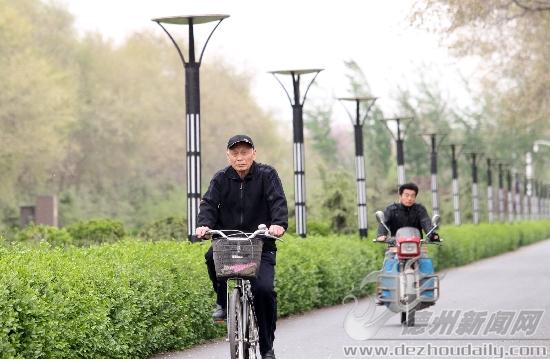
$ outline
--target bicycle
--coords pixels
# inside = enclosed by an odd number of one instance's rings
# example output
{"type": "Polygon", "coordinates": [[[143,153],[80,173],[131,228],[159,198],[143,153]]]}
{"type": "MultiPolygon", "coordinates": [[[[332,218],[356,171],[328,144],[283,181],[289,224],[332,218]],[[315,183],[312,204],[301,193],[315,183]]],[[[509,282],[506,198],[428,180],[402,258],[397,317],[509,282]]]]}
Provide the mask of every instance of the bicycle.
{"type": "Polygon", "coordinates": [[[259,344],[259,336],[256,316],[253,304],[253,297],[250,280],[256,278],[261,262],[263,242],[259,237],[279,239],[270,235],[266,226],[262,224],[258,226],[258,230],[250,234],[232,230],[235,234],[227,235],[223,233],[231,230],[208,230],[207,235],[218,235],[222,238],[214,239],[212,244],[217,277],[236,281],[233,291],[229,295],[229,282],[228,280],[227,320],[227,333],[230,349],[231,359],[244,359],[257,358],[257,348],[259,344]]]}

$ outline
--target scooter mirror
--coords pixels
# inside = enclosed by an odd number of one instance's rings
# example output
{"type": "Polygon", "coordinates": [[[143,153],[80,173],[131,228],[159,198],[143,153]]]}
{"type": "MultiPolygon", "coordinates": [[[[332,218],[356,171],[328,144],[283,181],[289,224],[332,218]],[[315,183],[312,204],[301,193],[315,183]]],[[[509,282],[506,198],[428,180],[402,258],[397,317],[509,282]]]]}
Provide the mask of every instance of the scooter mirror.
{"type": "Polygon", "coordinates": [[[432,225],[435,226],[439,226],[440,222],[441,222],[441,218],[440,215],[437,214],[432,217],[432,225]]]}
{"type": "Polygon", "coordinates": [[[375,214],[376,218],[379,223],[385,223],[385,219],[384,212],[379,210],[380,211],[376,211],[375,214]]]}

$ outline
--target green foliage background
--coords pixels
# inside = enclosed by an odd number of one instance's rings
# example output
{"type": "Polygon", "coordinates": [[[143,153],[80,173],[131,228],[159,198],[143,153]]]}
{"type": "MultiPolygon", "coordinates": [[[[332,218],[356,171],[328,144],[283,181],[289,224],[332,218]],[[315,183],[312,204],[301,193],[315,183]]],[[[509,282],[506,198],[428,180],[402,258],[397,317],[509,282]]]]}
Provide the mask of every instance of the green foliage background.
{"type": "MultiPolygon", "coordinates": [[[[0,1],[0,142],[0,223],[5,228],[18,223],[19,206],[33,204],[38,194],[55,194],[59,197],[61,226],[96,218],[111,218],[123,222],[131,232],[141,231],[145,225],[171,217],[185,219],[185,130],[184,75],[176,53],[164,35],[147,30],[131,34],[124,42],[116,45],[96,33],[77,34],[72,16],[61,3],[36,0],[0,1]]],[[[431,77],[428,68],[410,76],[418,81],[414,88],[397,88],[394,97],[395,113],[415,115],[415,120],[406,129],[405,154],[407,178],[417,182],[421,189],[419,201],[430,207],[428,146],[423,140],[423,133],[435,131],[446,133],[445,143],[464,143],[464,153],[475,149],[521,170],[524,153],[529,149],[535,136],[548,136],[548,122],[543,120],[548,96],[536,96],[540,101],[530,106],[521,106],[521,115],[514,116],[510,98],[519,94],[492,91],[490,87],[470,92],[477,102],[469,107],[460,107],[449,100],[447,89],[431,77]]],[[[292,149],[289,137],[290,123],[262,109],[251,94],[253,74],[237,70],[222,59],[211,55],[201,68],[202,166],[204,191],[212,174],[225,165],[224,139],[237,132],[249,133],[258,145],[258,161],[273,164],[280,172],[293,215],[292,149]]],[[[314,228],[329,226],[332,231],[348,233],[356,230],[353,136],[350,124],[336,124],[334,108],[341,105],[330,99],[321,102],[311,99],[305,109],[307,194],[308,216],[314,228]]],[[[364,133],[369,221],[374,224],[373,212],[396,200],[395,146],[389,133],[380,120],[386,116],[375,103],[365,121],[364,133]]],[[[449,150],[445,145],[439,147],[441,204],[444,223],[452,221],[449,150]]],[[[346,63],[349,95],[372,96],[367,76],[351,58],[346,63]]],[[[462,210],[465,222],[471,219],[470,167],[466,155],[459,156],[462,210]]],[[[541,44],[541,31],[547,24],[547,13],[541,12],[529,20],[538,27],[531,44],[541,44]]],[[[549,182],[550,176],[543,154],[535,156],[535,172],[541,181],[549,182]]],[[[545,76],[537,76],[538,83],[522,81],[520,72],[506,73],[523,85],[544,88],[545,76]]],[[[483,160],[480,167],[481,211],[485,214],[484,165],[483,160]]],[[[458,26],[467,27],[475,11],[464,11],[465,18],[456,18],[458,26]]],[[[447,1],[448,9],[471,9],[469,3],[447,1]]],[[[534,57],[532,67],[542,74],[547,62],[534,57]]],[[[445,1],[430,0],[425,5],[430,9],[445,1]]],[[[486,3],[488,12],[499,4],[497,0],[486,3]]],[[[540,49],[524,44],[527,50],[540,49]]],[[[459,16],[450,10],[447,16],[459,16]]],[[[521,27],[522,35],[529,29],[521,27]]]]}

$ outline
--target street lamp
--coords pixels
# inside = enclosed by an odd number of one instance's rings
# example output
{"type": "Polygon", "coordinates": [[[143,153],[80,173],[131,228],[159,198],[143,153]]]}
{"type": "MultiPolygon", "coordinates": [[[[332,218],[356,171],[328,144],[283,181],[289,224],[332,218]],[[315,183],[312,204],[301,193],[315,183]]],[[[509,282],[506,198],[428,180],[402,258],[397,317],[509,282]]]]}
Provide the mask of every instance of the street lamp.
{"type": "Polygon", "coordinates": [[[477,161],[482,154],[480,153],[472,152],[468,153],[471,157],[472,179],[472,201],[473,211],[472,218],[474,225],[479,223],[479,202],[478,179],[478,163],[477,161]]]}
{"type": "Polygon", "coordinates": [[[304,146],[303,123],[303,107],[309,90],[315,79],[322,69],[296,69],[288,70],[274,71],[270,72],[281,85],[287,96],[291,105],[293,112],[293,139],[294,169],[295,201],[296,233],[302,237],[306,237],[307,230],[306,211],[305,178],[305,163],[304,146]],[[310,74],[313,74],[302,99],[300,92],[300,86],[301,76],[310,74]],[[277,75],[290,76],[292,81],[293,97],[290,96],[289,93],[277,75]]]}
{"type": "Polygon", "coordinates": [[[530,198],[528,194],[528,182],[527,177],[524,177],[523,186],[523,204],[522,219],[524,220],[528,220],[530,212],[529,211],[530,202],[530,198]]]}
{"type": "Polygon", "coordinates": [[[450,144],[451,152],[452,177],[453,204],[454,218],[454,225],[461,225],[461,218],[459,196],[459,183],[458,178],[457,151],[457,144],[450,144]]]}
{"type": "Polygon", "coordinates": [[[397,177],[399,186],[405,183],[405,167],[403,141],[404,143],[404,129],[401,128],[401,123],[404,121],[413,120],[413,117],[396,117],[394,118],[381,119],[383,120],[386,127],[396,142],[397,160],[397,177]],[[391,121],[395,121],[397,126],[397,131],[395,135],[390,128],[387,123],[391,121]]]}
{"type": "Polygon", "coordinates": [[[498,163],[498,187],[499,185],[498,192],[498,207],[499,219],[500,221],[504,221],[505,216],[504,199],[504,182],[503,163],[498,163]]]}
{"type": "Polygon", "coordinates": [[[514,220],[514,205],[512,191],[512,175],[510,167],[509,169],[508,167],[506,175],[507,179],[507,203],[508,221],[511,222],[514,220]]]}
{"type": "Polygon", "coordinates": [[[488,158],[486,159],[487,165],[487,205],[488,219],[489,223],[493,223],[494,221],[494,208],[493,189],[492,180],[493,182],[492,173],[492,165],[491,160],[492,159],[488,158]]]}
{"type": "Polygon", "coordinates": [[[526,155],[526,195],[528,199],[529,215],[530,220],[535,218],[535,210],[533,194],[533,175],[532,156],[531,152],[527,152],[526,155]]]}
{"type": "Polygon", "coordinates": [[[515,218],[516,220],[520,220],[522,218],[523,214],[521,198],[521,185],[519,172],[515,168],[514,173],[514,179],[515,211],[515,218]]]}
{"type": "Polygon", "coordinates": [[[195,233],[196,223],[199,207],[201,192],[201,171],[200,104],[199,71],[205,49],[212,35],[221,22],[230,15],[191,15],[187,16],[182,16],[158,18],[151,20],[158,24],[168,36],[175,47],[184,66],[185,72],[186,129],[187,142],[186,153],[187,162],[186,166],[187,174],[187,216],[188,238],[192,243],[197,240],[195,233]],[[163,24],[182,25],[188,27],[188,52],[187,61],[176,41],[163,24]],[[195,48],[194,25],[205,24],[206,23],[217,22],[207,39],[200,53],[198,60],[196,58],[195,48]]]}
{"type": "MultiPolygon", "coordinates": [[[[538,211],[540,213],[541,217],[543,217],[547,215],[549,204],[548,206],[547,190],[547,186],[543,184],[541,190],[541,202],[539,206],[538,211]]],[[[550,147],[550,141],[546,140],[536,140],[533,145],[533,150],[535,153],[539,152],[540,146],[545,146],[550,147]]]]}
{"type": "Polygon", "coordinates": [[[535,180],[533,182],[533,197],[535,202],[534,206],[535,212],[535,218],[533,219],[540,219],[540,197],[539,199],[540,193],[540,188],[539,181],[535,180]]]}
{"type": "Polygon", "coordinates": [[[443,140],[446,136],[446,134],[442,134],[439,144],[438,146],[437,141],[438,133],[430,133],[426,134],[430,139],[431,153],[430,151],[431,169],[431,183],[432,205],[432,215],[440,215],[439,200],[438,192],[437,169],[437,150],[439,146],[443,140]]]}
{"type": "Polygon", "coordinates": [[[357,191],[358,219],[359,234],[361,238],[367,237],[368,233],[367,208],[366,197],[366,176],[364,156],[363,131],[363,124],[371,108],[374,104],[377,98],[373,97],[345,97],[337,99],[343,103],[347,101],[351,101],[355,103],[355,116],[352,115],[344,105],[344,108],[352,121],[354,127],[355,143],[355,155],[357,191]],[[364,103],[366,108],[363,116],[361,113],[361,104],[364,103]]]}
{"type": "Polygon", "coordinates": [[[533,150],[535,153],[539,151],[539,148],[542,144],[542,146],[546,146],[550,147],[550,141],[544,140],[537,140],[534,142],[533,149],[533,150]]]}

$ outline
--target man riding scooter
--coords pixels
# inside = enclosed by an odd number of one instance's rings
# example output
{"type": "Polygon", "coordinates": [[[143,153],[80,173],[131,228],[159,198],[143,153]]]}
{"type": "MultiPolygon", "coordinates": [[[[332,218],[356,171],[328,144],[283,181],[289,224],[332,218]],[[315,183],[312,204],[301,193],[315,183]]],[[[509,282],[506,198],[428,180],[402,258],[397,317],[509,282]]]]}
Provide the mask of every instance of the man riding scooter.
{"type": "MultiPolygon", "coordinates": [[[[432,221],[429,217],[426,209],[423,205],[416,203],[416,199],[418,192],[418,186],[413,183],[407,183],[400,186],[398,191],[399,195],[399,203],[390,204],[384,211],[384,224],[380,223],[378,230],[377,241],[382,242],[387,242],[388,231],[385,226],[387,226],[391,234],[395,234],[400,228],[407,227],[417,228],[420,233],[423,231],[430,234],[428,239],[432,242],[440,242],[439,236],[432,228],[432,221]]],[[[427,275],[433,275],[433,267],[430,266],[424,270],[422,265],[420,271],[427,275]]],[[[386,266],[386,262],[394,257],[395,253],[387,250],[384,265],[384,269],[386,266]]],[[[385,304],[377,297],[377,304],[381,305],[385,304]]]]}

